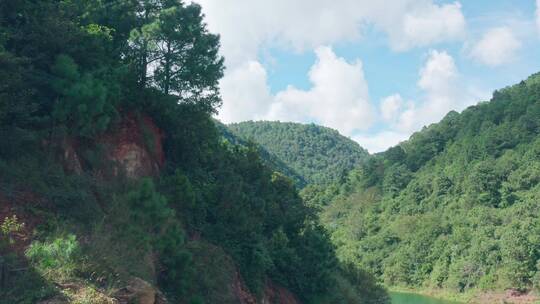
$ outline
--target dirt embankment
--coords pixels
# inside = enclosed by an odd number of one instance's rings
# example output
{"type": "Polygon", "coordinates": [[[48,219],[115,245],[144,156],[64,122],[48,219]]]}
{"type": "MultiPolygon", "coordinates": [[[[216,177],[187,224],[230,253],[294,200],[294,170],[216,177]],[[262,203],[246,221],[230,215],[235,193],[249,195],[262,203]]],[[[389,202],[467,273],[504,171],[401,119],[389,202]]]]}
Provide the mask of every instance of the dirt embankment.
{"type": "Polygon", "coordinates": [[[154,176],[158,174],[165,161],[162,145],[163,133],[148,116],[140,116],[133,114],[129,114],[124,116],[119,126],[112,132],[107,133],[100,141],[106,144],[109,149],[108,157],[117,163],[129,178],[136,178],[146,176],[154,176]]]}
{"type": "MultiPolygon", "coordinates": [[[[96,139],[96,143],[105,148],[105,154],[102,160],[103,163],[102,168],[96,168],[98,175],[102,175],[106,172],[111,171],[114,177],[123,172],[127,178],[138,178],[148,176],[154,176],[158,175],[165,162],[165,157],[163,149],[163,142],[164,134],[156,125],[150,117],[143,115],[138,115],[133,113],[123,114],[120,121],[108,131],[96,139]]],[[[80,174],[85,170],[85,162],[80,156],[84,154],[77,139],[73,138],[66,138],[61,142],[62,154],[62,162],[66,171],[71,173],[80,174]]]]}
{"type": "Polygon", "coordinates": [[[268,281],[265,286],[263,300],[262,298],[261,304],[300,304],[300,302],[295,295],[285,288],[274,283],[270,281],[268,281]]]}

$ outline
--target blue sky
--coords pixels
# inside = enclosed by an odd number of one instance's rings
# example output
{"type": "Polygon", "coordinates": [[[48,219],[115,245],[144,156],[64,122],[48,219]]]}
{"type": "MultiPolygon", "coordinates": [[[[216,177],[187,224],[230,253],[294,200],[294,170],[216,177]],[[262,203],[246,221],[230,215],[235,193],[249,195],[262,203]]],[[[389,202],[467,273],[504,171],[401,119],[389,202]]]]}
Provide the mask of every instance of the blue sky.
{"type": "Polygon", "coordinates": [[[479,101],[489,99],[494,89],[513,84],[540,70],[540,18],[537,11],[540,0],[477,0],[471,1],[397,0],[380,2],[357,0],[200,0],[210,31],[220,33],[222,40],[222,52],[226,59],[226,74],[220,85],[224,103],[217,118],[227,123],[248,120],[274,120],[318,123],[338,130],[343,134],[352,138],[371,152],[381,151],[402,141],[425,125],[438,121],[450,110],[460,110],[479,101]]]}

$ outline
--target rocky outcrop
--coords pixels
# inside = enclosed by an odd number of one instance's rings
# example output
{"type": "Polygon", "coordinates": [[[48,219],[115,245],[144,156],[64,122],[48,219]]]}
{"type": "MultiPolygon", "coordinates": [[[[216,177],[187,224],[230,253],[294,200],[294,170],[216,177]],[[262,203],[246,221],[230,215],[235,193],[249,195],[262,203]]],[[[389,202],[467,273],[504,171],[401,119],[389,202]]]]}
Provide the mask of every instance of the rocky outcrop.
{"type": "Polygon", "coordinates": [[[163,134],[161,131],[148,116],[142,116],[133,114],[129,114],[124,116],[119,125],[107,133],[103,137],[100,141],[106,145],[107,149],[107,157],[118,165],[116,175],[121,171],[129,178],[134,178],[157,175],[165,160],[162,145],[163,134]]]}
{"type": "MultiPolygon", "coordinates": [[[[111,174],[115,176],[122,174],[129,178],[137,178],[149,176],[156,176],[159,172],[165,161],[162,142],[164,136],[162,132],[155,124],[151,118],[147,116],[132,113],[123,115],[119,123],[112,126],[100,137],[96,138],[96,144],[102,146],[104,149],[101,161],[102,164],[95,169],[99,176],[107,176],[111,174]]],[[[64,138],[61,142],[60,146],[62,151],[62,163],[67,173],[80,174],[85,170],[85,161],[81,158],[82,152],[79,143],[76,138],[64,138]]]]}

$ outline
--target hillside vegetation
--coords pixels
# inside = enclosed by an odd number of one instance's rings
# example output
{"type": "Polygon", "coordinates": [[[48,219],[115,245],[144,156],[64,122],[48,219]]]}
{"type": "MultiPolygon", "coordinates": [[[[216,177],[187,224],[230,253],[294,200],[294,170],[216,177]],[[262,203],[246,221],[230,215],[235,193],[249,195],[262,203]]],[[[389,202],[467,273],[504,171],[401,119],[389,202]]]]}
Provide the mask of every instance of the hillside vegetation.
{"type": "Polygon", "coordinates": [[[368,157],[368,153],[355,142],[348,138],[341,135],[335,130],[313,124],[303,124],[261,121],[255,122],[250,121],[228,125],[229,129],[235,134],[246,140],[250,140],[260,145],[266,150],[275,156],[302,177],[300,183],[301,187],[312,184],[326,185],[338,180],[368,157]]]}
{"type": "Polygon", "coordinates": [[[211,117],[220,105],[218,82],[223,73],[223,59],[218,55],[219,37],[207,32],[200,6],[175,0],[141,1],[47,0],[41,1],[3,0],[0,6],[0,303],[110,303],[121,298],[130,303],[139,301],[126,298],[127,286],[142,285],[159,304],[164,296],[171,303],[255,303],[268,296],[268,289],[279,290],[297,303],[387,303],[387,295],[368,275],[356,268],[344,267],[338,261],[328,235],[318,222],[314,210],[304,204],[290,179],[274,171],[261,159],[259,149],[224,141],[211,117]]]}
{"type": "Polygon", "coordinates": [[[310,199],[314,204],[325,206],[322,219],[336,245],[340,260],[368,270],[390,286],[414,288],[443,288],[457,292],[512,289],[527,291],[540,286],[540,73],[516,85],[496,91],[491,101],[472,106],[461,113],[451,112],[441,122],[425,128],[401,144],[371,158],[359,168],[352,171],[345,182],[311,194],[310,199]]]}
{"type": "Polygon", "coordinates": [[[297,188],[301,188],[306,186],[305,178],[290,167],[282,160],[274,154],[270,152],[263,146],[254,142],[239,136],[224,124],[216,120],[216,125],[224,141],[236,145],[243,146],[249,148],[256,149],[260,155],[261,159],[266,165],[274,170],[283,174],[287,177],[292,180],[297,188]]]}

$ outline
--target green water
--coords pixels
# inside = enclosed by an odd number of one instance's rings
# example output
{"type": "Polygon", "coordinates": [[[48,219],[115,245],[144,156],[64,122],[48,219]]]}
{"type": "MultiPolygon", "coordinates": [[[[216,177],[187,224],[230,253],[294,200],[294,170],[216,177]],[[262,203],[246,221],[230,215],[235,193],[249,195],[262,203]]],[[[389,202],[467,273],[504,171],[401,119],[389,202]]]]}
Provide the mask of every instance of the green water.
{"type": "Polygon", "coordinates": [[[420,295],[411,293],[391,292],[390,291],[391,301],[392,304],[456,304],[456,302],[447,301],[433,298],[420,295]]]}

